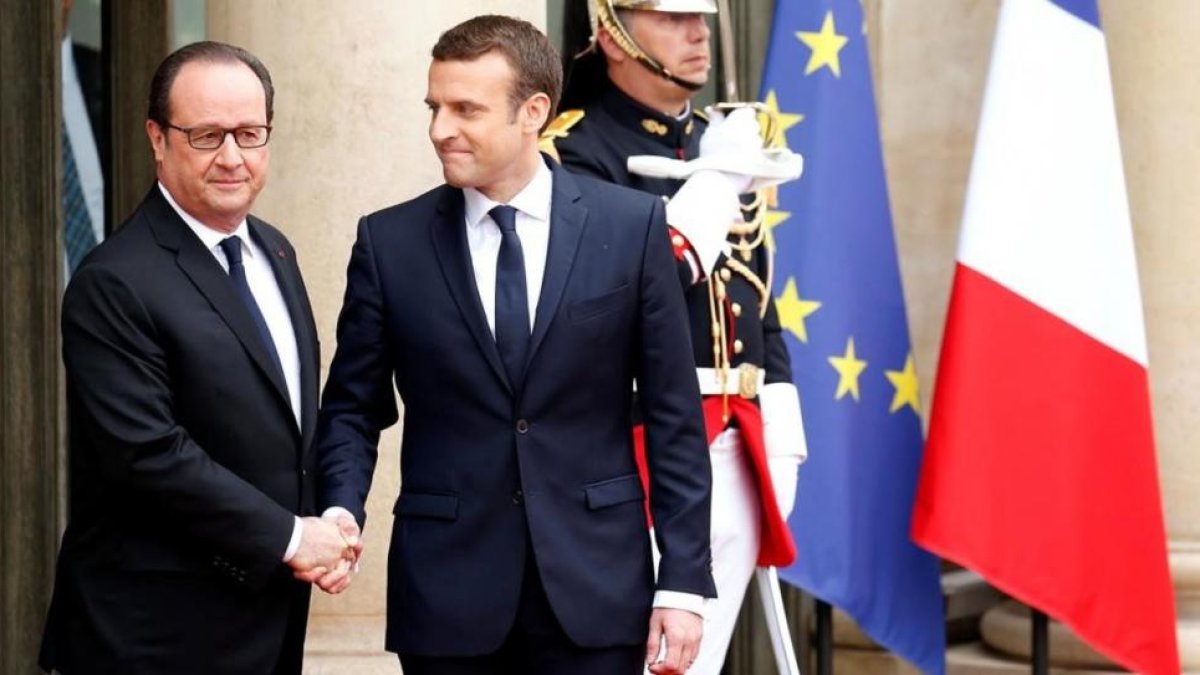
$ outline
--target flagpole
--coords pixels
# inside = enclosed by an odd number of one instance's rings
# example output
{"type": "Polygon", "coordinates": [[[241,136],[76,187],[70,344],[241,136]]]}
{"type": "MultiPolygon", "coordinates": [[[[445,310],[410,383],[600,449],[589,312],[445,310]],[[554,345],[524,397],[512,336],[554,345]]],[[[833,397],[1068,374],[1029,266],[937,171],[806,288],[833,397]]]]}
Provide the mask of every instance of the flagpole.
{"type": "Polygon", "coordinates": [[[1031,607],[1032,622],[1031,631],[1031,670],[1034,675],[1048,675],[1048,657],[1049,653],[1048,634],[1048,624],[1047,615],[1040,610],[1031,607]]]}
{"type": "Polygon", "coordinates": [[[832,665],[833,648],[832,639],[833,634],[832,617],[832,608],[829,603],[817,598],[816,603],[816,629],[817,651],[817,675],[832,675],[833,670],[832,665]]]}
{"type": "Polygon", "coordinates": [[[728,101],[739,101],[737,78],[735,46],[730,9],[728,0],[717,0],[718,8],[717,17],[723,76],[725,89],[724,98],[728,101]]]}

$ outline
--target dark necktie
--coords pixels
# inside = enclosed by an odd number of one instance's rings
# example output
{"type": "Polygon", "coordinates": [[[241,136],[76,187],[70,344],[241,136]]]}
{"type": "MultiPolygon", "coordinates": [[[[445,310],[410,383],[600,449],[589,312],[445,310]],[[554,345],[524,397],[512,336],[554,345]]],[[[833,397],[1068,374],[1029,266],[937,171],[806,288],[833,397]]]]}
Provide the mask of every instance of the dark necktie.
{"type": "Polygon", "coordinates": [[[64,230],[64,247],[68,264],[69,273],[73,274],[81,261],[96,244],[96,239],[84,196],[69,134],[64,123],[62,127],[63,195],[64,230]]]}
{"type": "Polygon", "coordinates": [[[257,327],[264,345],[273,362],[279,370],[279,375],[283,374],[281,363],[273,340],[264,318],[248,284],[243,258],[240,238],[232,236],[221,241],[220,245],[226,256],[229,266],[229,276],[240,297],[254,321],[257,327]]]}
{"type": "Polygon", "coordinates": [[[499,227],[501,234],[501,243],[497,260],[495,307],[495,335],[498,348],[512,386],[516,389],[520,387],[525,369],[530,332],[527,288],[522,246],[516,231],[516,209],[505,204],[493,208],[489,214],[499,227]]]}

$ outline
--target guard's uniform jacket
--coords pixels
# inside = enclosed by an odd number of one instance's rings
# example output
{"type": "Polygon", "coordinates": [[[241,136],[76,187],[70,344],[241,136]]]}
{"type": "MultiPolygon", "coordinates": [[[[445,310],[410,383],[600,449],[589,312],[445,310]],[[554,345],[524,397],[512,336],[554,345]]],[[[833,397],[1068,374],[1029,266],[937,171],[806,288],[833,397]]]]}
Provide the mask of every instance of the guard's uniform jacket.
{"type": "MultiPolygon", "coordinates": [[[[759,565],[788,565],[795,558],[795,546],[775,500],[762,441],[762,421],[758,411],[757,391],[766,383],[791,382],[790,362],[771,293],[771,255],[765,241],[765,226],[736,226],[728,238],[732,249],[719,257],[710,275],[701,269],[687,239],[672,227],[671,238],[689,312],[693,352],[708,419],[710,441],[728,424],[738,425],[758,483],[763,523],[759,565]]],[[[627,158],[634,155],[656,155],[688,160],[698,157],[700,138],[708,123],[702,114],[690,110],[679,119],[648,109],[609,83],[604,92],[584,109],[563,111],[544,133],[541,148],[570,170],[669,198],[684,181],[632,175],[625,166],[627,158]]],[[[751,221],[755,211],[749,210],[744,216],[751,221]]]]}

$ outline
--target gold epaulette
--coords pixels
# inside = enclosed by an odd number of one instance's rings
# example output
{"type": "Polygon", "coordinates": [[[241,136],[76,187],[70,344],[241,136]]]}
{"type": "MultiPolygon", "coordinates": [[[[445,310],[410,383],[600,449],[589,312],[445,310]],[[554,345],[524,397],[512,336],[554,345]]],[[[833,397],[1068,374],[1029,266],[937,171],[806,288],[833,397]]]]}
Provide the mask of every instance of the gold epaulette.
{"type": "Polygon", "coordinates": [[[541,135],[539,139],[539,149],[552,157],[557,161],[561,160],[554,144],[555,139],[568,137],[570,129],[585,117],[585,111],[578,109],[570,109],[562,112],[555,118],[541,135]]]}

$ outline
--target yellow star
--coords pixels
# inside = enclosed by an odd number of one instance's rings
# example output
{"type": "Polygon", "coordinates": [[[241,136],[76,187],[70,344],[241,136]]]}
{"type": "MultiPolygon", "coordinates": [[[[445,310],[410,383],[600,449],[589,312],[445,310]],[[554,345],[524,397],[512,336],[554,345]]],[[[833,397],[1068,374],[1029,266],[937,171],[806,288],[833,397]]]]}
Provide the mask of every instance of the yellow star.
{"type": "Polygon", "coordinates": [[[776,249],[773,233],[774,228],[787,220],[791,217],[791,212],[778,210],[778,186],[771,186],[761,191],[767,207],[767,211],[764,217],[763,225],[766,229],[765,236],[765,242],[769,251],[774,253],[776,249]]]}
{"type": "Polygon", "coordinates": [[[885,370],[885,375],[895,388],[895,393],[888,412],[894,413],[906,405],[910,406],[914,412],[919,412],[919,383],[913,355],[909,353],[902,371],[885,370]]]}
{"type": "Polygon", "coordinates": [[[868,365],[866,361],[858,359],[856,355],[853,338],[849,337],[844,355],[828,357],[829,362],[839,375],[839,380],[834,400],[839,400],[849,393],[855,401],[859,401],[859,387],[858,378],[868,365]]]}
{"type": "Polygon", "coordinates": [[[779,315],[781,326],[789,330],[803,343],[807,343],[807,335],[805,319],[822,306],[820,302],[800,298],[794,277],[790,277],[785,286],[783,294],[776,299],[776,307],[779,315]]]}
{"type": "Polygon", "coordinates": [[[840,77],[840,68],[839,53],[848,41],[847,37],[836,33],[832,11],[827,11],[819,32],[812,32],[800,31],[795,34],[797,38],[812,50],[805,72],[806,76],[825,66],[829,67],[835,77],[840,77]]]}
{"type": "Polygon", "coordinates": [[[774,210],[768,209],[763,222],[763,227],[767,228],[765,236],[766,245],[772,253],[776,250],[773,232],[774,228],[790,218],[792,212],[774,210]]]}
{"type": "Polygon", "coordinates": [[[764,226],[768,228],[768,233],[771,233],[775,227],[781,224],[790,218],[792,212],[768,209],[767,213],[764,220],[764,226]]]}
{"type": "Polygon", "coordinates": [[[786,131],[797,124],[803,121],[805,116],[802,114],[784,112],[780,110],[776,93],[772,88],[768,93],[764,104],[774,115],[778,122],[773,138],[771,140],[772,147],[787,147],[786,138],[786,131]]]}

